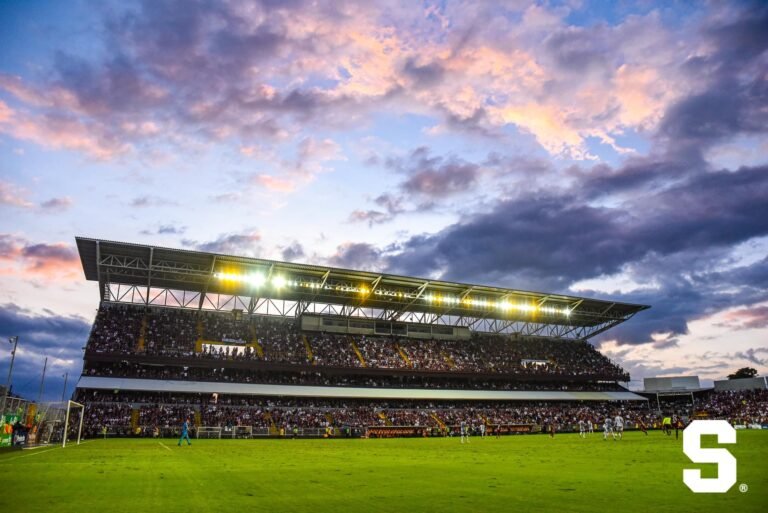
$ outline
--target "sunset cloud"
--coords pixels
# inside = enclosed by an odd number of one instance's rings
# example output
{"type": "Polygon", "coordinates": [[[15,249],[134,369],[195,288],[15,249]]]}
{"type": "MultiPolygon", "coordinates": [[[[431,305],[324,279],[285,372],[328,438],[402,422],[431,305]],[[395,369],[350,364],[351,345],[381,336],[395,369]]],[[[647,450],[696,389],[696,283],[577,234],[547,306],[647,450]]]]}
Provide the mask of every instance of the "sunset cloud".
{"type": "Polygon", "coordinates": [[[64,243],[34,243],[20,236],[5,233],[0,235],[0,274],[19,276],[23,278],[44,278],[50,280],[57,280],[72,281],[81,277],[81,269],[80,260],[74,247],[64,243]]]}
{"type": "MultiPolygon", "coordinates": [[[[61,53],[57,58],[53,80],[31,83],[15,76],[0,75],[0,88],[17,101],[18,107],[0,104],[0,129],[11,136],[47,147],[77,150],[97,159],[111,159],[178,134],[210,140],[234,138],[250,142],[255,136],[278,139],[303,128],[349,126],[353,122],[362,122],[381,105],[401,114],[428,114],[444,129],[475,129],[479,134],[512,125],[529,134],[551,155],[580,159],[593,159],[585,145],[589,136],[611,140],[628,129],[647,130],[656,127],[664,110],[689,89],[684,62],[688,55],[708,47],[695,41],[683,45],[655,12],[630,18],[616,26],[572,27],[563,18],[565,12],[534,5],[507,18],[488,8],[456,10],[455,6],[430,6],[427,16],[414,16],[406,9],[389,9],[379,4],[325,3],[309,6],[300,1],[276,6],[266,3],[209,5],[201,2],[185,2],[180,10],[151,1],[112,13],[105,21],[114,32],[111,42],[120,52],[99,61],[61,53]]],[[[248,156],[254,147],[246,142],[241,151],[248,156]]]]}

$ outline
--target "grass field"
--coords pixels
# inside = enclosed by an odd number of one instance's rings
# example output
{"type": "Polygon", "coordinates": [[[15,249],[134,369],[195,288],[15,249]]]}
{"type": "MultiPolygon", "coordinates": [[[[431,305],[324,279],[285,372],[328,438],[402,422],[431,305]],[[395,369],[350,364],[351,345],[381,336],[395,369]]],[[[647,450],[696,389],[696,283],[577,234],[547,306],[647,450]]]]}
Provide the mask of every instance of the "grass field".
{"type": "MultiPolygon", "coordinates": [[[[111,512],[194,512],[203,511],[272,512],[475,512],[510,511],[567,512],[741,512],[766,511],[768,500],[768,432],[739,431],[737,445],[729,448],[738,461],[738,482],[727,494],[695,495],[682,484],[682,468],[695,468],[682,453],[682,442],[653,431],[649,436],[628,432],[622,442],[604,441],[598,432],[583,441],[576,435],[558,435],[555,440],[543,435],[474,439],[466,446],[457,439],[322,440],[193,440],[193,446],[177,447],[175,440],[91,440],[79,446],[18,451],[0,454],[0,511],[111,512]],[[749,485],[746,494],[739,491],[740,482],[749,485]]],[[[704,465],[704,477],[714,477],[713,465],[704,465]]],[[[704,437],[703,447],[712,446],[715,440],[704,437]]]]}

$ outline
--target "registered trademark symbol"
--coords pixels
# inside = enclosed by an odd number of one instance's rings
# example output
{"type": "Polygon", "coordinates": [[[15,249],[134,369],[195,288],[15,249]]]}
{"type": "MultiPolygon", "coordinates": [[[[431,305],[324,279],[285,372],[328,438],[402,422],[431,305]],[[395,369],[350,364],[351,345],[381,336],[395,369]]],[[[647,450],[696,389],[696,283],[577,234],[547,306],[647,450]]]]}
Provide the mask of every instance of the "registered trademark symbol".
{"type": "Polygon", "coordinates": [[[748,490],[748,485],[744,483],[743,483],[739,485],[739,489],[741,493],[746,493],[748,490]]]}

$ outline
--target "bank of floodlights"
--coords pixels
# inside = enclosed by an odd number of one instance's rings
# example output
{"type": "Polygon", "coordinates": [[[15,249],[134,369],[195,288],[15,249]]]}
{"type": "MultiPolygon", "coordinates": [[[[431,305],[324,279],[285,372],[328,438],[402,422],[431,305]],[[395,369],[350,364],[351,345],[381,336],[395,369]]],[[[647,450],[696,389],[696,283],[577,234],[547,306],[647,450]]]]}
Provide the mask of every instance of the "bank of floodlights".
{"type": "MultiPolygon", "coordinates": [[[[482,297],[461,297],[430,293],[426,294],[383,288],[378,288],[372,292],[374,296],[396,298],[402,300],[422,300],[430,304],[450,306],[462,306],[486,309],[496,309],[506,313],[515,312],[531,314],[558,315],[569,317],[572,309],[565,307],[545,306],[535,303],[513,303],[506,300],[499,301],[482,297]]],[[[285,276],[279,275],[269,278],[260,272],[245,274],[222,272],[216,272],[213,277],[223,281],[246,284],[254,288],[260,288],[269,285],[276,290],[292,287],[298,287],[313,290],[320,290],[344,294],[353,294],[365,297],[371,295],[371,290],[365,285],[356,286],[350,285],[329,284],[321,282],[302,280],[292,280],[285,276]]]]}

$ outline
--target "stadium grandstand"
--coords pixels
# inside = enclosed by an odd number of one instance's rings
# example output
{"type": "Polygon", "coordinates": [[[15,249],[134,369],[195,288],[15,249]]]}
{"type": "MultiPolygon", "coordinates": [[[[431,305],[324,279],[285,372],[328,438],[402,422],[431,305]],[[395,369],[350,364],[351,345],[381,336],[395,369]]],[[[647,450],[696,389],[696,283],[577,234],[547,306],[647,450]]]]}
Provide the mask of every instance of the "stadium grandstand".
{"type": "Polygon", "coordinates": [[[303,436],[428,436],[453,434],[461,423],[496,434],[542,431],[553,425],[568,431],[580,420],[595,422],[617,411],[631,419],[653,415],[647,399],[624,388],[630,375],[590,345],[588,339],[632,318],[648,306],[561,295],[182,250],[78,237],[76,241],[86,279],[98,282],[99,308],[84,353],[84,367],[73,399],[85,405],[85,435],[154,436],[174,434],[184,418],[191,418],[198,437],[303,436]]]}

